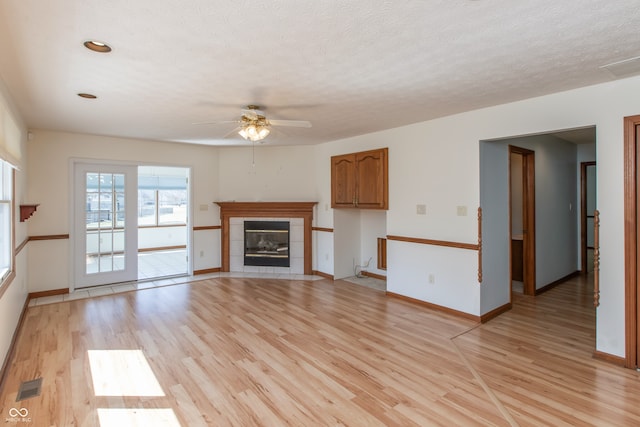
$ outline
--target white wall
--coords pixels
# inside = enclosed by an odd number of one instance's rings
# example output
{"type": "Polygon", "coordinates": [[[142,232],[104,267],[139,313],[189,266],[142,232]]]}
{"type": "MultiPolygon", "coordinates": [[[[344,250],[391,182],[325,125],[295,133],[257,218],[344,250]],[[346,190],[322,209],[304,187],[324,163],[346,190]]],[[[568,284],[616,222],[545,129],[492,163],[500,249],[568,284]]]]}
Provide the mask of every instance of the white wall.
{"type": "Polygon", "coordinates": [[[509,252],[511,243],[509,239],[509,180],[508,169],[509,151],[508,145],[482,141],[480,145],[480,196],[482,201],[482,243],[483,247],[482,256],[482,291],[478,313],[485,313],[509,303],[510,299],[510,258],[504,254],[509,252]]]}
{"type": "Polygon", "coordinates": [[[334,233],[327,231],[314,231],[313,234],[313,270],[333,276],[334,272],[334,255],[335,251],[334,246],[334,233]]]}
{"type": "Polygon", "coordinates": [[[219,201],[317,201],[317,195],[315,181],[315,167],[314,148],[310,146],[290,146],[286,147],[262,145],[256,144],[255,151],[250,147],[234,148],[230,147],[220,149],[218,157],[219,185],[219,201]]]}
{"type": "Polygon", "coordinates": [[[361,256],[361,243],[360,212],[356,209],[336,209],[334,212],[334,279],[339,279],[347,277],[354,276],[354,269],[356,264],[360,264],[361,256]]]}
{"type": "Polygon", "coordinates": [[[169,246],[182,246],[187,244],[187,227],[183,225],[179,226],[148,227],[138,228],[138,245],[139,249],[164,247],[169,246]]]}
{"type": "Polygon", "coordinates": [[[361,249],[360,247],[361,258],[359,264],[364,266],[368,263],[368,267],[362,269],[378,275],[386,276],[386,270],[381,270],[377,268],[377,238],[386,238],[386,211],[372,210],[366,210],[364,209],[360,211],[360,221],[361,249]]]}
{"type": "MultiPolygon", "coordinates": [[[[26,245],[16,256],[14,268],[16,275],[0,297],[0,368],[4,363],[8,354],[10,345],[22,312],[28,293],[27,289],[28,271],[27,259],[29,249],[26,245]]],[[[15,174],[15,204],[14,217],[16,246],[21,245],[28,237],[28,222],[19,222],[19,205],[30,202],[26,196],[27,183],[28,159],[26,159],[26,145],[27,133],[17,109],[14,105],[2,80],[0,78],[0,113],[8,114],[19,128],[18,140],[12,143],[19,144],[15,151],[21,154],[21,167],[15,174]]]]}
{"type": "MultiPolygon", "coordinates": [[[[69,211],[71,196],[70,170],[72,159],[95,159],[149,165],[191,167],[191,201],[193,209],[193,226],[208,226],[220,224],[218,209],[212,203],[218,199],[218,151],[212,147],[151,141],[124,139],[36,130],[28,143],[29,177],[28,199],[40,205],[37,212],[29,221],[29,235],[70,234],[69,211]]],[[[69,270],[71,265],[69,240],[48,240],[29,243],[29,266],[37,266],[37,270],[29,279],[28,285],[31,292],[68,288],[70,284],[69,270]]],[[[213,246],[199,236],[203,231],[195,231],[193,249],[200,269],[220,267],[219,263],[213,264],[219,257],[220,246],[213,246]]]]}
{"type": "MultiPolygon", "coordinates": [[[[390,209],[387,214],[387,234],[472,243],[477,243],[477,221],[475,212],[480,203],[479,178],[480,174],[479,141],[591,126],[596,126],[598,169],[598,206],[601,212],[601,264],[600,268],[601,302],[597,315],[597,350],[617,356],[624,356],[624,267],[623,196],[623,117],[640,113],[640,98],[628,95],[640,92],[640,77],[627,79],[473,111],[403,127],[328,143],[317,149],[319,163],[328,165],[330,155],[389,146],[390,209]],[[468,217],[457,217],[455,213],[458,205],[468,207],[468,217]],[[415,204],[426,204],[427,216],[416,215],[415,204]]],[[[496,302],[480,305],[479,290],[492,294],[491,283],[479,286],[476,279],[477,261],[461,249],[431,247],[427,250],[420,245],[389,242],[387,289],[409,295],[419,295],[426,300],[479,315],[496,302]],[[424,262],[430,259],[449,260],[436,279],[435,288],[431,294],[424,291],[424,262]],[[397,251],[403,251],[406,258],[415,262],[402,261],[397,251]]],[[[319,200],[330,200],[330,188],[324,175],[319,175],[323,178],[319,200]]]]}

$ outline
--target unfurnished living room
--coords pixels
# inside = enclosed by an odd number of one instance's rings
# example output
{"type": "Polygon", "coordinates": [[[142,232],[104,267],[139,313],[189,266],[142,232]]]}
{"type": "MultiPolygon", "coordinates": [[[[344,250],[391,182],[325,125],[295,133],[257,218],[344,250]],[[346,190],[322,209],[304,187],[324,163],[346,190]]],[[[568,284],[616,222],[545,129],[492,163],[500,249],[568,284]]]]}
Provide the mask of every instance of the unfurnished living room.
{"type": "Polygon", "coordinates": [[[348,1],[73,1],[2,0],[0,10],[0,421],[14,426],[431,426],[640,426],[639,149],[640,133],[640,8],[636,0],[548,0],[348,1]]]}

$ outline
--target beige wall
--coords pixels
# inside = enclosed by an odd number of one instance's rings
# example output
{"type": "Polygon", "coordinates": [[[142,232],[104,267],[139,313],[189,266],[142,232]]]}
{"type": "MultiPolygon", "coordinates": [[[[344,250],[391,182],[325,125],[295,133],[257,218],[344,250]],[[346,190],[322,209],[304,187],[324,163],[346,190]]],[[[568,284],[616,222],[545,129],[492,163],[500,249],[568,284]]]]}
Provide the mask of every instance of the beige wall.
{"type": "MultiPolygon", "coordinates": [[[[29,235],[46,235],[69,234],[71,225],[69,217],[71,198],[70,172],[74,161],[85,160],[119,162],[150,165],[191,167],[193,226],[220,225],[219,210],[214,202],[222,200],[255,201],[312,201],[316,200],[313,147],[276,147],[261,145],[255,147],[223,148],[200,145],[191,145],[35,130],[28,144],[28,157],[32,167],[29,176],[29,199],[40,204],[37,214],[29,221],[29,235]]],[[[30,292],[69,288],[71,279],[71,242],[64,240],[31,241],[29,264],[42,266],[29,278],[30,292]]],[[[204,230],[193,232],[193,269],[197,271],[220,267],[220,230],[204,230]]]]}
{"type": "Polygon", "coordinates": [[[314,168],[316,160],[313,146],[270,146],[266,144],[256,144],[255,148],[249,147],[223,148],[219,150],[219,163],[218,167],[220,187],[219,196],[221,201],[317,201],[314,168]]]}
{"type": "MultiPolygon", "coordinates": [[[[28,157],[30,165],[28,199],[40,205],[37,212],[29,221],[29,236],[70,234],[71,173],[73,162],[79,160],[121,162],[133,164],[177,166],[191,168],[192,200],[193,211],[192,216],[194,226],[219,225],[219,213],[212,201],[218,200],[218,149],[201,145],[188,145],[154,141],[136,140],[35,130],[28,144],[28,157]]],[[[29,278],[29,290],[33,292],[68,288],[70,284],[70,272],[72,264],[70,256],[70,240],[47,240],[30,242],[29,266],[39,266],[29,278]]],[[[196,235],[193,239],[198,269],[219,267],[219,245],[215,246],[196,235]]],[[[195,235],[207,232],[195,231],[195,235]]]]}
{"type": "MultiPolygon", "coordinates": [[[[27,297],[27,286],[28,274],[27,260],[28,248],[26,247],[17,255],[15,267],[16,276],[4,290],[0,299],[0,366],[4,363],[22,311],[27,297]]],[[[11,151],[20,162],[20,169],[15,172],[15,184],[16,190],[15,197],[16,207],[14,212],[15,234],[16,247],[27,239],[27,222],[19,222],[19,204],[27,202],[26,192],[27,186],[27,169],[28,163],[25,158],[27,133],[17,109],[13,105],[4,84],[0,78],[0,112],[10,115],[13,122],[18,128],[14,139],[11,143],[11,151]]]]}

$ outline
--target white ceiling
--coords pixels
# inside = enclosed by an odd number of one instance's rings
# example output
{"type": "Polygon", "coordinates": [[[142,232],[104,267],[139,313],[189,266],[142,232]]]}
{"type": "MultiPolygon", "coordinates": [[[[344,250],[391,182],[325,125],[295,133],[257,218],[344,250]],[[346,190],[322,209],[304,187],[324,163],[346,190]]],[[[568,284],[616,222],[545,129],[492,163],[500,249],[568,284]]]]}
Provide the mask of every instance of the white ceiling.
{"type": "MultiPolygon", "coordinates": [[[[102,0],[4,0],[0,2],[0,74],[30,128],[218,145],[247,144],[237,137],[224,138],[234,124],[192,125],[196,122],[238,119],[241,108],[251,103],[261,105],[268,118],[312,121],[312,129],[280,128],[266,139],[269,144],[313,144],[409,124],[455,113],[607,81],[619,78],[601,66],[640,56],[640,5],[638,0],[406,0],[402,1],[358,0],[343,1],[259,0],[102,0]],[[101,55],[82,47],[88,38],[107,42],[114,51],[101,55]],[[99,96],[96,100],[79,99],[77,92],[88,92],[99,96]]],[[[640,71],[631,60],[622,69],[622,77],[640,71]]]]}

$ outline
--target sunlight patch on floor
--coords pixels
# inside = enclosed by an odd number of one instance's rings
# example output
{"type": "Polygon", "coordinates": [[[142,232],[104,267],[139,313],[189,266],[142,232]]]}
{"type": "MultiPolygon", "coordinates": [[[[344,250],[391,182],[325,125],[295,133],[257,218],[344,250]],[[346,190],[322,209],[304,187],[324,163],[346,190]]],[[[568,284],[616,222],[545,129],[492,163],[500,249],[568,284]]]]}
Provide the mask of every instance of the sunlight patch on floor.
{"type": "Polygon", "coordinates": [[[125,426],[130,427],[144,426],[163,427],[182,427],[174,412],[171,408],[97,408],[100,427],[121,427],[125,426]]]}
{"type": "Polygon", "coordinates": [[[96,396],[165,396],[165,395],[145,357],[141,350],[88,350],[89,361],[93,380],[94,392],[96,396]]]}

